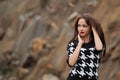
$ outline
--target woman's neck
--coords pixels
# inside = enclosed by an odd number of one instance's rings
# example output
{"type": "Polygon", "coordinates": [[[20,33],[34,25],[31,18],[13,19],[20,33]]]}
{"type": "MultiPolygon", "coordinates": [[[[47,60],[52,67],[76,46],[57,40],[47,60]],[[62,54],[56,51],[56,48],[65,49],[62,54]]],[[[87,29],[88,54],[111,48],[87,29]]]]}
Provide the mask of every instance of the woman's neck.
{"type": "Polygon", "coordinates": [[[90,35],[86,35],[88,36],[82,37],[81,37],[83,41],[84,39],[84,43],[87,43],[91,41],[91,39],[90,35]]]}

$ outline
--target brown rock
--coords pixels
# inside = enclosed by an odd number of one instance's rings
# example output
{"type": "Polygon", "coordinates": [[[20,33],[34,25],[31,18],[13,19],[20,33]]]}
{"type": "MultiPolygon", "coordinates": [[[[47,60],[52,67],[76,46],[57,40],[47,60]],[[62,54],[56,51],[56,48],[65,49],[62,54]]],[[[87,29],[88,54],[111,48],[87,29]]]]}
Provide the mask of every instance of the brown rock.
{"type": "Polygon", "coordinates": [[[79,14],[78,12],[74,12],[68,17],[68,21],[71,21],[76,18],[79,14]]]}
{"type": "MultiPolygon", "coordinates": [[[[0,32],[0,61],[4,60],[5,65],[10,59],[10,63],[12,59],[13,63],[16,64],[14,58],[13,60],[12,58],[13,56],[18,59],[22,60],[27,59],[26,55],[27,55],[33,54],[34,58],[36,54],[39,50],[42,54],[46,54],[41,57],[40,56],[36,65],[31,69],[29,74],[24,76],[24,80],[41,80],[44,78],[45,80],[51,77],[52,79],[56,79],[65,80],[69,71],[69,69],[66,63],[66,45],[73,35],[73,22],[76,17],[77,16],[82,13],[87,12],[87,13],[91,13],[99,19],[102,25],[106,40],[107,44],[107,51],[106,56],[102,59],[106,59],[101,63],[100,68],[100,73],[99,80],[119,80],[120,78],[119,74],[120,70],[120,58],[119,54],[120,48],[119,49],[120,43],[120,36],[119,38],[120,31],[120,27],[119,29],[120,23],[119,24],[120,18],[120,9],[119,4],[120,6],[120,1],[118,0],[114,1],[114,0],[83,0],[65,0],[67,1],[62,0],[56,1],[58,0],[48,0],[50,1],[44,0],[4,0],[0,1],[0,29],[2,29],[0,32]],[[30,49],[29,43],[30,44],[32,40],[33,40],[34,46],[30,47],[34,49],[32,53],[28,50],[30,49]],[[44,41],[45,41],[45,44],[42,43],[43,46],[41,46],[40,47],[42,41],[44,41]],[[37,38],[39,38],[43,40],[41,41],[37,38]],[[34,39],[38,39],[36,40],[34,42],[34,39]],[[53,78],[53,77],[57,77],[57,78],[53,78]]],[[[15,79],[13,78],[12,78],[17,71],[16,68],[14,71],[9,73],[6,75],[1,75],[3,80],[15,79]]],[[[22,69],[20,74],[26,74],[26,70],[22,69]]],[[[7,67],[11,67],[10,65],[8,66],[7,64],[7,67]]]]}
{"type": "Polygon", "coordinates": [[[42,80],[60,80],[57,76],[50,74],[47,74],[43,75],[43,76],[42,80]]]}
{"type": "Polygon", "coordinates": [[[0,27],[0,40],[3,39],[5,31],[0,27]]]}

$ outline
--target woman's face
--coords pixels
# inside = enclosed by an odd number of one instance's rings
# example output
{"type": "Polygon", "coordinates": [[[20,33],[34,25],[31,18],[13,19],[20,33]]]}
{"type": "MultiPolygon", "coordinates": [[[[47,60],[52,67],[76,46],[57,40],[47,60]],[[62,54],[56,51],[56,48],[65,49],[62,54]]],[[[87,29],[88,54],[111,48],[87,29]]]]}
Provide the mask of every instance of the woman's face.
{"type": "Polygon", "coordinates": [[[90,27],[86,22],[84,18],[80,18],[82,19],[79,19],[78,23],[78,27],[77,30],[78,28],[78,33],[80,36],[81,37],[85,37],[89,35],[90,35],[90,31],[91,31],[90,27]]]}

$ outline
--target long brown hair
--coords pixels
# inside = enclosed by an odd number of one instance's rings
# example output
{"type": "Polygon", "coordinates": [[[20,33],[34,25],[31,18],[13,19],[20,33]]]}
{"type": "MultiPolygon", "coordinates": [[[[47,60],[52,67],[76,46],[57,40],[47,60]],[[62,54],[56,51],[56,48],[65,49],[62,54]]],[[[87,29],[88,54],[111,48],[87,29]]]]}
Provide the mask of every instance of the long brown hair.
{"type": "MultiPolygon", "coordinates": [[[[96,30],[98,34],[98,35],[100,38],[102,42],[103,46],[103,53],[105,56],[106,50],[106,44],[104,35],[100,22],[93,16],[89,14],[82,14],[84,15],[80,15],[79,18],[78,16],[74,26],[74,34],[71,40],[70,41],[70,42],[74,40],[77,40],[78,31],[77,27],[78,29],[78,21],[83,18],[84,20],[85,18],[85,20],[88,26],[89,24],[90,28],[94,27],[96,30]]],[[[94,38],[93,33],[91,30],[91,37],[94,38]]]]}

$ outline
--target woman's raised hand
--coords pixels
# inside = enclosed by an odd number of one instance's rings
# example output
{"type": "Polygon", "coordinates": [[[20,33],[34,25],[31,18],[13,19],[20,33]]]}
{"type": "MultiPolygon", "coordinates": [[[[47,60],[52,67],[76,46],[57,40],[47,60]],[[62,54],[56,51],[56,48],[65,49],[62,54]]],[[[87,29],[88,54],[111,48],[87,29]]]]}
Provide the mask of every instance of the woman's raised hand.
{"type": "Polygon", "coordinates": [[[78,33],[78,39],[79,43],[83,44],[84,43],[84,39],[83,41],[79,35],[78,33]]]}

